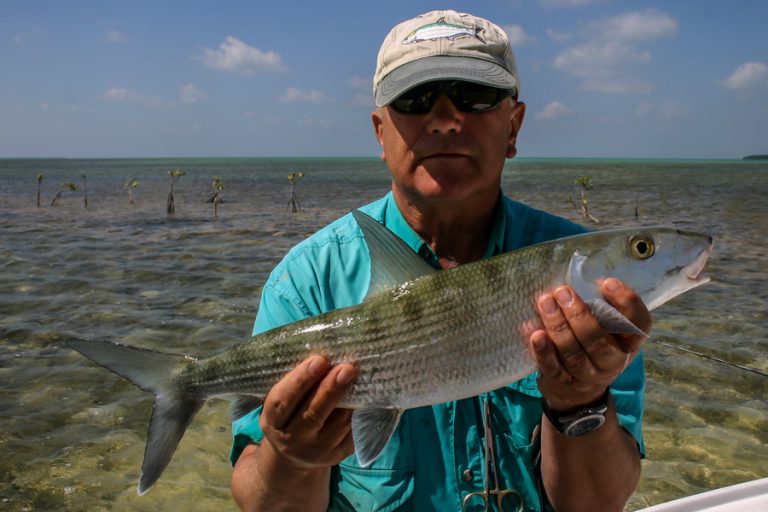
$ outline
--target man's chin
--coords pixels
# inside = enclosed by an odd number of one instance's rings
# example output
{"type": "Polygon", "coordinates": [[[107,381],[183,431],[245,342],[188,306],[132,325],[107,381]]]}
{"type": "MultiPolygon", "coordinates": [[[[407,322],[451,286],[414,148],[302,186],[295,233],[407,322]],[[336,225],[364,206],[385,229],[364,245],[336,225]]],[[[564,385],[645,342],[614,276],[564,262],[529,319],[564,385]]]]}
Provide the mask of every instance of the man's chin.
{"type": "Polygon", "coordinates": [[[444,154],[437,154],[423,158],[419,162],[419,167],[429,174],[439,175],[440,174],[460,172],[466,172],[467,166],[471,164],[471,158],[465,155],[456,153],[446,153],[444,154]]]}
{"type": "Polygon", "coordinates": [[[465,199],[471,195],[471,184],[454,178],[438,179],[433,179],[426,182],[420,182],[412,189],[412,193],[419,197],[429,201],[438,201],[442,202],[459,201],[465,199]]]}

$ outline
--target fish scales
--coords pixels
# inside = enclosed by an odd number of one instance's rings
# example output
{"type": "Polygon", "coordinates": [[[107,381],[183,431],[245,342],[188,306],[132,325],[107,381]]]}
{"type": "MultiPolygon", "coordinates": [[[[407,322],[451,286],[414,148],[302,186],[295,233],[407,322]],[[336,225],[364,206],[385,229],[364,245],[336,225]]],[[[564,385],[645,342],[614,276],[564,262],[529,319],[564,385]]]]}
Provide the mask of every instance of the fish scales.
{"type": "Polygon", "coordinates": [[[376,405],[403,408],[415,407],[462,394],[471,397],[475,388],[487,386],[487,376],[524,374],[534,369],[523,342],[521,326],[537,317],[532,298],[551,282],[551,261],[552,247],[537,246],[525,251],[509,253],[494,259],[491,265],[464,265],[450,272],[439,273],[428,279],[420,278],[384,293],[356,307],[340,309],[255,336],[250,342],[210,358],[191,363],[183,374],[190,378],[178,381],[181,387],[188,386],[186,393],[198,396],[212,396],[239,393],[263,396],[284,375],[311,354],[323,354],[334,364],[351,361],[359,366],[359,377],[342,405],[349,407],[376,405]]]}

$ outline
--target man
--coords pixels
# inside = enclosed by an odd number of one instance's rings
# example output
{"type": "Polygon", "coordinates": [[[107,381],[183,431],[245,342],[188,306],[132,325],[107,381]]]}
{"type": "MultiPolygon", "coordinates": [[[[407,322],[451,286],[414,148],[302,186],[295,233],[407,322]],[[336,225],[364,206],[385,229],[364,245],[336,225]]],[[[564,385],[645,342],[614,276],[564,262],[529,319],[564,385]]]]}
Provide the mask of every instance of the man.
{"type": "MultiPolygon", "coordinates": [[[[498,482],[502,492],[488,497],[488,503],[501,501],[503,510],[620,510],[639,481],[642,440],[640,430],[644,386],[640,336],[608,336],[582,302],[568,287],[560,287],[537,299],[543,328],[533,331],[528,341],[541,372],[479,397],[407,411],[381,456],[365,469],[357,465],[350,430],[350,411],[335,408],[356,377],[355,367],[345,364],[331,368],[321,355],[308,358],[271,389],[262,407],[234,423],[232,491],[236,501],[244,510],[438,510],[485,509],[479,491],[498,482]],[[495,453],[490,459],[484,445],[495,453]]],[[[397,25],[386,38],[380,50],[373,86],[377,109],[372,115],[375,133],[392,176],[392,192],[361,209],[389,228],[436,268],[448,268],[530,244],[583,231],[579,226],[505,198],[499,188],[505,159],[513,157],[526,106],[518,100],[519,84],[514,58],[504,31],[486,20],[450,11],[435,11],[397,25]]],[[[363,237],[351,215],[346,215],[295,247],[275,269],[264,288],[254,331],[259,332],[312,315],[361,302],[367,291],[371,263],[363,237]]],[[[639,297],[613,278],[601,284],[606,299],[647,333],[651,317],[639,297]]]]}

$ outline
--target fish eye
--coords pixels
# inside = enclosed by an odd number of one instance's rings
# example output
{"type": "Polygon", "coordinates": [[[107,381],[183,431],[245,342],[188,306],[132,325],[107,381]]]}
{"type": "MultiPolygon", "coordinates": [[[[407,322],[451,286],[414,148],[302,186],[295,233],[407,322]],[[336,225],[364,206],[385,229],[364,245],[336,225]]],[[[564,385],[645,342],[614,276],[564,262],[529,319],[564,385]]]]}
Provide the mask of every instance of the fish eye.
{"type": "Polygon", "coordinates": [[[631,253],[633,257],[640,260],[644,260],[652,257],[655,251],[655,247],[653,239],[645,235],[639,235],[632,237],[629,244],[631,253]]]}

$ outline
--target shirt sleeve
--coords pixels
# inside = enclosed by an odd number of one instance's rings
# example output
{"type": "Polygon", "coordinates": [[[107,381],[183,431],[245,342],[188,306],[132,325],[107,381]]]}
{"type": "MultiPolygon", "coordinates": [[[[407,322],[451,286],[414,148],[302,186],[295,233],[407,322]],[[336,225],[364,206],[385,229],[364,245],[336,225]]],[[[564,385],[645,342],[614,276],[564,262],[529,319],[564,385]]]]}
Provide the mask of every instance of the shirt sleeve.
{"type": "Polygon", "coordinates": [[[617,413],[618,423],[635,438],[641,457],[645,458],[645,450],[642,432],[642,425],[645,389],[645,381],[643,352],[641,351],[619,377],[611,384],[610,389],[617,413]]]}
{"type": "MultiPolygon", "coordinates": [[[[264,287],[253,331],[254,335],[310,316],[307,308],[298,296],[284,287],[275,285],[271,279],[264,287]]],[[[234,465],[245,447],[251,442],[260,443],[263,438],[263,433],[259,425],[259,419],[262,409],[261,405],[259,407],[232,422],[232,429],[233,441],[230,456],[230,462],[234,465]]]]}

